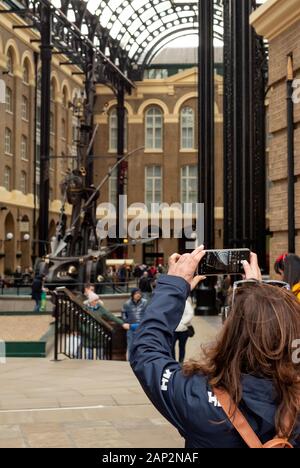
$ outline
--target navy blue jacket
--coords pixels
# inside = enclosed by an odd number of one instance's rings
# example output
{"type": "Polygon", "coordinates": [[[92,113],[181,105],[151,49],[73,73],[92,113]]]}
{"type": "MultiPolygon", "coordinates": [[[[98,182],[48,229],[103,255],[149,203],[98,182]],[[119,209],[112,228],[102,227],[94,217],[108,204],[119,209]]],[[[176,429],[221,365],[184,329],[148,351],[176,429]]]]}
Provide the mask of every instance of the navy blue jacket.
{"type": "MultiPolygon", "coordinates": [[[[130,361],[133,370],[147,395],[158,410],[174,425],[185,440],[187,448],[247,448],[245,444],[226,416],[212,392],[207,379],[204,375],[184,376],[179,365],[172,357],[172,336],[180,321],[184,310],[186,300],[190,292],[190,286],[182,279],[171,276],[160,276],[152,301],[148,307],[133,344],[130,361]]],[[[272,381],[251,376],[243,375],[243,397],[240,408],[245,415],[248,421],[263,443],[268,441],[275,437],[276,395],[272,381]]],[[[300,426],[295,432],[292,442],[300,449],[300,426]]]]}

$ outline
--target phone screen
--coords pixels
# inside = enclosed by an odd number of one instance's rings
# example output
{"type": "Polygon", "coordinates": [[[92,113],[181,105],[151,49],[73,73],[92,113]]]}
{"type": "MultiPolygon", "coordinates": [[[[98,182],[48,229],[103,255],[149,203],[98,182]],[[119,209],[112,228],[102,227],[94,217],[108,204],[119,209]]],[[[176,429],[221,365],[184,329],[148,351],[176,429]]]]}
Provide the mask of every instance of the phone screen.
{"type": "Polygon", "coordinates": [[[250,250],[246,249],[235,249],[231,250],[214,250],[208,251],[199,266],[199,274],[208,276],[211,275],[217,275],[222,274],[226,275],[231,274],[244,274],[244,269],[242,263],[243,260],[247,260],[249,263],[250,257],[250,250]]]}

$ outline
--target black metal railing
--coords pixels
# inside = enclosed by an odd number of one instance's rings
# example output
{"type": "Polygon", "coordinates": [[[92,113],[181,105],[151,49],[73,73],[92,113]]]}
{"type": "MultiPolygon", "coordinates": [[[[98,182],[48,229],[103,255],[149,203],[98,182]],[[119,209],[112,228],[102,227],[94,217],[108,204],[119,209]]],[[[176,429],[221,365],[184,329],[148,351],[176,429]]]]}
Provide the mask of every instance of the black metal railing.
{"type": "Polygon", "coordinates": [[[123,329],[118,326],[113,326],[93,313],[86,310],[80,300],[66,288],[60,288],[52,293],[53,302],[55,303],[55,329],[54,360],[57,360],[60,353],[72,359],[103,360],[126,360],[126,337],[123,329]]]}

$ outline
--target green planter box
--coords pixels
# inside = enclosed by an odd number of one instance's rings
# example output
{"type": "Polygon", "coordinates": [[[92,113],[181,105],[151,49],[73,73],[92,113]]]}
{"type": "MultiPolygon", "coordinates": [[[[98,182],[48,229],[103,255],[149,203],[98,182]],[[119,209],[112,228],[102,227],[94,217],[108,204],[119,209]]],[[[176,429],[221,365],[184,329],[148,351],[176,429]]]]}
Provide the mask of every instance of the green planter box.
{"type": "Polygon", "coordinates": [[[46,351],[47,341],[39,341],[35,342],[5,342],[6,350],[6,358],[15,357],[22,357],[26,358],[30,357],[45,358],[46,356],[46,351]]]}

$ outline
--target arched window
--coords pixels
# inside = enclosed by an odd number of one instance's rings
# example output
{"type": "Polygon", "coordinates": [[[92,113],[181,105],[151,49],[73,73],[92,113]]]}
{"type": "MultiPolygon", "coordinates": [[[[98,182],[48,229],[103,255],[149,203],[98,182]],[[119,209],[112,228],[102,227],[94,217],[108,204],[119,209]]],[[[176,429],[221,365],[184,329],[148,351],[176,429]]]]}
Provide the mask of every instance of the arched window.
{"type": "Polygon", "coordinates": [[[194,149],[195,145],[195,125],[194,110],[190,107],[184,107],[181,111],[181,149],[194,149]]]}
{"type": "Polygon", "coordinates": [[[30,66],[28,60],[29,59],[25,59],[24,61],[23,68],[23,81],[25,84],[29,84],[30,78],[30,66]]]}
{"type": "Polygon", "coordinates": [[[25,161],[29,160],[28,159],[28,140],[26,136],[24,135],[22,135],[21,140],[21,159],[25,161]]]}
{"type": "Polygon", "coordinates": [[[9,74],[13,75],[14,71],[14,56],[12,48],[9,48],[7,54],[7,70],[9,74]]]}
{"type": "Polygon", "coordinates": [[[7,86],[6,87],[5,104],[6,111],[12,113],[13,113],[13,93],[11,88],[7,86]]]}
{"type": "Polygon", "coordinates": [[[27,175],[25,171],[23,171],[21,172],[20,183],[20,189],[23,194],[27,194],[27,175]]]}
{"type": "Polygon", "coordinates": [[[145,121],[146,127],[146,132],[145,145],[146,149],[162,150],[163,146],[163,113],[159,107],[150,107],[146,113],[146,117],[145,121]]]}
{"type": "MultiPolygon", "coordinates": [[[[109,116],[109,151],[113,152],[117,152],[118,138],[118,126],[117,109],[113,108],[110,113],[109,116]]],[[[126,149],[128,145],[128,113],[126,109],[125,111],[124,128],[124,148],[126,149]]]]}
{"type": "Polygon", "coordinates": [[[11,171],[10,167],[6,166],[4,170],[4,187],[7,189],[5,190],[11,191],[11,171]]]}
{"type": "Polygon", "coordinates": [[[8,128],[6,128],[5,131],[5,153],[11,155],[12,155],[12,131],[8,128]]]}
{"type": "Polygon", "coordinates": [[[189,165],[181,168],[181,203],[197,203],[198,195],[198,182],[197,165],[189,165]]]}

